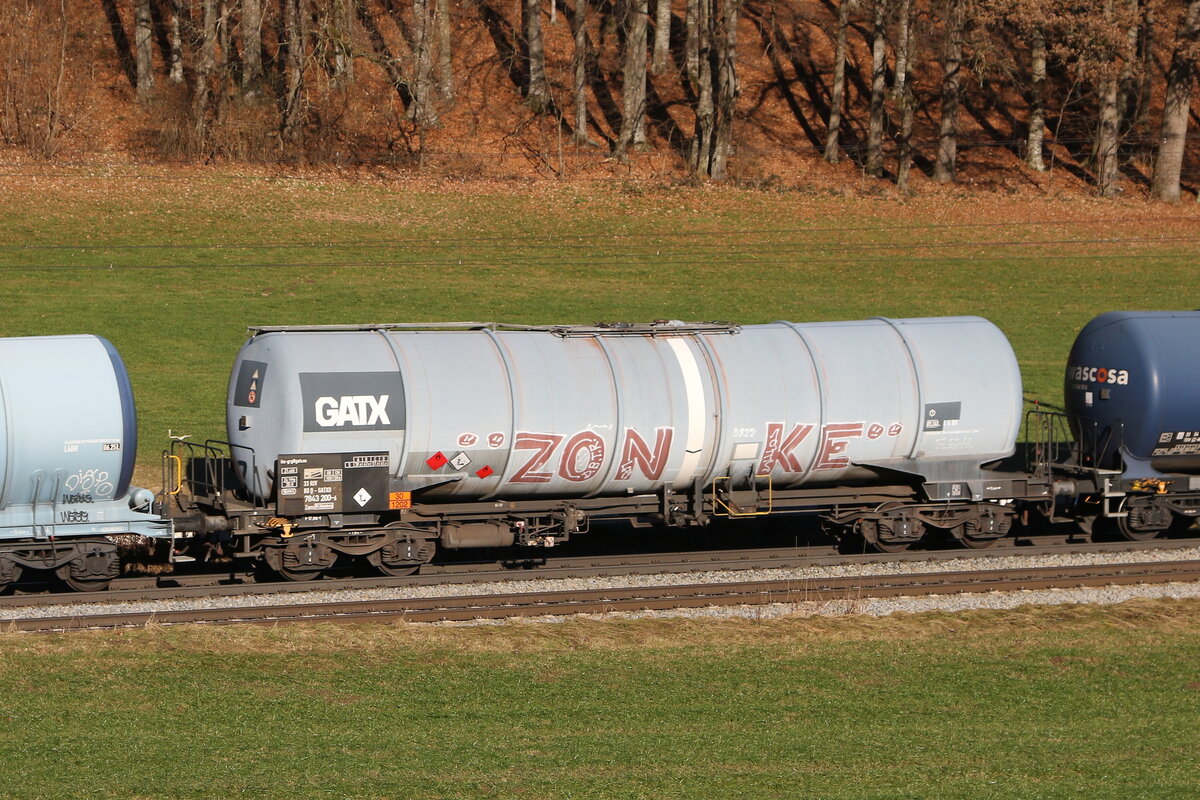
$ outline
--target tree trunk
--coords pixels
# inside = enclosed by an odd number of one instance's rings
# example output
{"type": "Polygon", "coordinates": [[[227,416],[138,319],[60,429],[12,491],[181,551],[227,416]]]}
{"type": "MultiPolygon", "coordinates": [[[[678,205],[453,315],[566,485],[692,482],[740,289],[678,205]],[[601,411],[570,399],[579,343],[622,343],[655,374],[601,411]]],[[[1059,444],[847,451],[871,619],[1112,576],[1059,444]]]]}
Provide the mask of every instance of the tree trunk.
{"type": "Polygon", "coordinates": [[[179,25],[179,18],[184,16],[184,0],[170,0],[170,70],[169,77],[171,82],[176,84],[184,83],[184,37],[180,34],[179,25]]]}
{"type": "Polygon", "coordinates": [[[154,87],[153,56],[153,26],[150,0],[137,0],[135,7],[135,51],[136,57],[137,95],[139,99],[143,100],[149,97],[154,87]]]}
{"type": "Polygon", "coordinates": [[[1149,129],[1148,121],[1152,97],[1155,60],[1155,35],[1156,20],[1154,6],[1148,4],[1144,10],[1142,26],[1143,32],[1139,45],[1140,77],[1137,104],[1137,117],[1133,124],[1140,130],[1149,129]]]}
{"type": "Polygon", "coordinates": [[[212,75],[214,67],[217,32],[217,17],[216,0],[202,0],[200,39],[195,70],[195,85],[192,108],[194,141],[197,149],[203,150],[206,146],[212,75]]]}
{"type": "Polygon", "coordinates": [[[431,15],[430,0],[413,0],[413,40],[412,44],[414,57],[413,78],[413,102],[409,110],[410,117],[421,129],[437,123],[437,114],[432,96],[431,49],[433,30],[431,15]]]}
{"type": "Polygon", "coordinates": [[[829,113],[826,144],[824,154],[827,163],[836,164],[840,159],[839,137],[845,86],[845,70],[847,43],[847,32],[850,8],[854,0],[842,0],[839,4],[834,64],[834,72],[829,113]]]}
{"type": "MultiPolygon", "coordinates": [[[[294,143],[299,141],[303,116],[303,68],[305,56],[305,46],[301,4],[304,0],[283,0],[284,12],[284,36],[286,43],[285,72],[285,83],[286,93],[283,106],[283,136],[285,140],[294,143]]],[[[214,0],[205,0],[207,4],[214,0]]]]}
{"type": "Polygon", "coordinates": [[[700,0],[697,4],[697,32],[698,72],[695,134],[692,146],[692,167],[694,175],[720,181],[726,177],[728,157],[733,148],[733,125],[738,89],[736,66],[736,29],[741,0],[700,0]]]}
{"type": "Polygon", "coordinates": [[[657,77],[665,71],[669,56],[671,17],[671,0],[655,0],[655,32],[651,73],[657,77]]]}
{"type": "MultiPolygon", "coordinates": [[[[1096,162],[1097,193],[1102,197],[1112,197],[1118,193],[1120,174],[1119,150],[1121,139],[1122,102],[1132,69],[1131,65],[1136,49],[1136,38],[1132,51],[1129,42],[1129,31],[1133,30],[1136,36],[1136,12],[1122,43],[1118,40],[1113,42],[1108,52],[1110,62],[1121,61],[1121,67],[1115,70],[1110,63],[1098,88],[1099,107],[1097,133],[1094,151],[1096,162]]],[[[1116,3],[1120,0],[1106,0],[1103,13],[1105,21],[1114,26],[1119,24],[1116,3]]],[[[1138,0],[1126,0],[1135,13],[1138,0]]]]}
{"type": "Polygon", "coordinates": [[[1045,126],[1045,97],[1047,53],[1045,31],[1040,25],[1031,30],[1029,42],[1031,50],[1031,82],[1029,99],[1030,111],[1026,148],[1026,162],[1029,168],[1040,172],[1046,170],[1043,158],[1043,149],[1045,126]]]}
{"type": "Polygon", "coordinates": [[[544,48],[540,18],[541,0],[522,0],[522,6],[527,54],[527,68],[528,80],[526,102],[535,112],[540,113],[546,110],[549,104],[549,95],[545,67],[544,48]]]}
{"type": "Polygon", "coordinates": [[[1100,197],[1111,197],[1117,193],[1119,176],[1118,151],[1119,147],[1118,76],[1104,79],[1099,92],[1099,120],[1096,147],[1097,169],[1097,190],[1100,197]]]}
{"type": "Polygon", "coordinates": [[[1191,0],[1184,19],[1177,31],[1171,62],[1167,75],[1166,96],[1159,143],[1153,178],[1153,193],[1155,198],[1176,203],[1180,198],[1180,178],[1184,155],[1196,66],[1196,50],[1200,43],[1200,0],[1191,0]]]}
{"type": "Polygon", "coordinates": [[[700,27],[701,3],[707,0],[686,0],[685,13],[685,27],[686,31],[685,52],[685,61],[687,78],[694,86],[698,86],[700,77],[699,72],[699,57],[701,32],[700,27]]]}
{"type": "Polygon", "coordinates": [[[735,56],[737,24],[741,0],[721,0],[721,13],[717,18],[719,25],[714,33],[713,40],[716,45],[714,53],[717,58],[716,77],[715,127],[712,156],[710,160],[709,177],[715,181],[723,181],[726,176],[728,158],[733,149],[733,126],[738,88],[735,56]]]}
{"type": "Polygon", "coordinates": [[[866,174],[875,177],[881,177],[883,173],[882,145],[884,125],[886,82],[886,38],[887,0],[875,0],[874,19],[872,38],[872,79],[869,112],[869,121],[866,164],[865,168],[866,174]]]}
{"type": "Polygon", "coordinates": [[[1139,34],[1143,17],[1140,8],[1141,0],[1127,0],[1128,26],[1125,32],[1124,56],[1119,78],[1118,114],[1119,126],[1122,121],[1128,123],[1131,119],[1135,119],[1140,87],[1139,78],[1140,61],[1137,57],[1139,52],[1138,48],[1139,34]]]}
{"type": "Polygon", "coordinates": [[[616,152],[619,157],[624,158],[630,146],[637,147],[645,145],[644,121],[646,100],[647,0],[625,0],[625,52],[623,72],[623,114],[616,152]]]}
{"type": "Polygon", "coordinates": [[[908,73],[911,60],[913,40],[912,32],[913,24],[911,16],[913,8],[912,0],[901,0],[899,11],[899,28],[896,46],[895,101],[900,109],[901,118],[897,172],[897,188],[903,195],[909,192],[909,178],[911,167],[911,137],[914,119],[914,109],[912,79],[908,73]]]}
{"type": "Polygon", "coordinates": [[[693,173],[699,177],[708,177],[712,148],[714,105],[713,107],[713,81],[710,51],[712,44],[710,33],[710,19],[713,12],[712,5],[715,0],[696,0],[697,94],[695,114],[695,132],[693,142],[693,173]]]}
{"type": "Polygon", "coordinates": [[[329,45],[332,50],[332,76],[336,85],[345,85],[353,82],[354,74],[352,35],[354,15],[353,0],[334,0],[327,12],[329,16],[327,28],[329,32],[329,45]]]}
{"type": "Polygon", "coordinates": [[[453,100],[455,94],[453,73],[452,56],[451,21],[449,5],[449,0],[436,0],[436,9],[438,56],[438,89],[443,101],[448,103],[453,100]]]}
{"type": "Polygon", "coordinates": [[[956,176],[957,142],[964,26],[966,22],[966,0],[948,0],[948,12],[945,25],[942,61],[943,74],[942,89],[942,101],[937,158],[933,178],[940,183],[954,182],[956,176]]]}
{"type": "Polygon", "coordinates": [[[588,0],[574,0],[574,11],[572,18],[574,40],[573,67],[573,98],[575,119],[574,126],[573,141],[578,144],[591,146],[597,144],[588,134],[587,86],[588,82],[589,40],[587,33],[587,16],[588,0]]]}
{"type": "Polygon", "coordinates": [[[242,44],[242,67],[241,84],[244,90],[253,90],[259,86],[263,78],[262,28],[262,0],[241,0],[242,6],[241,32],[242,44]]]}

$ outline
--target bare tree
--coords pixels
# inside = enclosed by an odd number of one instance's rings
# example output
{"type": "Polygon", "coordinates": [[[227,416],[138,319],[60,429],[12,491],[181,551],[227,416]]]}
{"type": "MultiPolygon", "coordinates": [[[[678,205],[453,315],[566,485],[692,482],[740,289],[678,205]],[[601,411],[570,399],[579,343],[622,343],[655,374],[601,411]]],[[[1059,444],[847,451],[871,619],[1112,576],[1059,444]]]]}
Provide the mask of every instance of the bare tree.
{"type": "Polygon", "coordinates": [[[840,159],[840,148],[839,143],[842,109],[844,102],[846,53],[847,49],[847,30],[849,22],[849,13],[855,0],[841,0],[839,4],[835,50],[833,84],[831,90],[826,142],[824,153],[825,161],[835,165],[840,159]]]}
{"type": "Polygon", "coordinates": [[[192,101],[193,138],[197,149],[205,149],[208,137],[210,104],[212,89],[212,78],[215,67],[215,55],[217,39],[217,0],[201,0],[201,25],[198,32],[199,40],[195,69],[195,84],[192,101]]]}
{"type": "Polygon", "coordinates": [[[549,92],[545,68],[544,44],[541,28],[541,0],[521,0],[525,37],[527,68],[527,86],[526,101],[533,110],[539,113],[547,110],[549,103],[549,92]]]}
{"type": "Polygon", "coordinates": [[[647,0],[624,0],[625,10],[625,52],[623,71],[623,117],[616,149],[617,156],[624,158],[629,148],[644,146],[646,142],[644,127],[646,96],[647,13],[647,0]]]}
{"type": "Polygon", "coordinates": [[[693,143],[693,169],[696,175],[719,181],[726,178],[728,157],[731,153],[733,140],[733,120],[738,89],[735,59],[737,20],[742,0],[699,0],[697,20],[698,40],[698,69],[699,75],[696,111],[696,131],[693,143]]]}
{"type": "Polygon", "coordinates": [[[883,173],[882,143],[884,127],[886,83],[886,31],[888,0],[875,0],[872,35],[872,78],[869,111],[869,122],[865,173],[873,177],[881,177],[883,173]]]}
{"type": "Polygon", "coordinates": [[[668,62],[670,41],[671,15],[671,0],[655,0],[655,31],[651,71],[654,76],[661,75],[665,70],[668,62]]]}
{"type": "Polygon", "coordinates": [[[433,96],[432,53],[434,30],[430,0],[413,0],[412,6],[413,10],[412,45],[414,61],[413,69],[412,92],[413,101],[409,108],[409,116],[421,129],[438,123],[438,114],[433,96]]]}
{"type": "Polygon", "coordinates": [[[452,54],[451,21],[449,5],[449,0],[436,0],[437,44],[438,60],[438,88],[443,102],[450,103],[455,96],[452,54]]]}
{"type": "Polygon", "coordinates": [[[911,72],[914,38],[913,34],[914,22],[912,17],[914,6],[912,0],[901,0],[898,12],[899,26],[896,45],[896,64],[894,86],[895,103],[899,106],[901,116],[897,173],[897,189],[903,193],[908,193],[912,156],[911,142],[914,119],[915,105],[913,93],[913,79],[911,72]]]}
{"type": "Polygon", "coordinates": [[[135,7],[135,45],[137,80],[137,97],[143,100],[150,96],[154,88],[155,81],[153,69],[153,25],[150,0],[137,0],[135,7]]]}
{"type": "Polygon", "coordinates": [[[695,86],[699,81],[700,40],[702,35],[700,18],[702,0],[685,0],[685,31],[686,35],[685,46],[685,67],[688,80],[695,86]]]}
{"type": "Polygon", "coordinates": [[[354,17],[353,0],[331,0],[327,7],[321,10],[324,45],[328,50],[327,57],[330,72],[336,85],[344,85],[353,82],[354,74],[353,47],[352,40],[354,17]]]}
{"type": "MultiPolygon", "coordinates": [[[[1137,0],[1126,0],[1124,7],[1118,8],[1116,0],[1105,0],[1102,17],[1104,25],[1102,32],[1103,41],[1100,51],[1100,63],[1094,66],[1101,79],[1098,88],[1098,122],[1095,146],[1097,193],[1102,197],[1112,197],[1119,191],[1119,150],[1121,138],[1121,86],[1127,82],[1126,74],[1134,55],[1128,33],[1130,26],[1138,25],[1137,0]]],[[[1133,46],[1136,47],[1136,27],[1133,46]]]]}
{"type": "Polygon", "coordinates": [[[262,82],[263,75],[262,24],[263,20],[262,7],[262,0],[241,0],[242,8],[241,29],[242,51],[242,67],[241,82],[243,89],[254,89],[262,82]]]}
{"type": "Polygon", "coordinates": [[[956,179],[958,132],[958,117],[960,105],[961,75],[963,52],[963,39],[967,16],[967,0],[946,0],[946,14],[944,24],[942,58],[942,98],[937,155],[933,178],[940,183],[952,182],[956,179]]]}
{"type": "Polygon", "coordinates": [[[183,62],[183,47],[180,21],[183,14],[183,0],[168,0],[170,13],[168,22],[170,55],[169,79],[172,83],[180,84],[184,81],[183,62]]]}
{"type": "Polygon", "coordinates": [[[575,117],[573,139],[577,144],[592,145],[597,144],[588,134],[587,88],[589,71],[590,45],[587,28],[587,14],[588,4],[587,0],[574,0],[574,10],[570,21],[573,28],[574,45],[573,62],[573,100],[575,117]]]}
{"type": "Polygon", "coordinates": [[[1045,97],[1047,58],[1047,51],[1045,31],[1043,26],[1035,24],[1029,32],[1028,39],[1030,47],[1031,63],[1029,98],[1029,119],[1026,146],[1026,164],[1035,171],[1044,171],[1043,149],[1045,126],[1045,97]]]}
{"type": "Polygon", "coordinates": [[[1158,199],[1176,203],[1180,198],[1180,182],[1197,60],[1200,55],[1200,0],[1191,0],[1182,21],[1177,29],[1171,62],[1168,70],[1165,102],[1157,156],[1153,178],[1153,194],[1158,199]]]}
{"type": "MultiPolygon", "coordinates": [[[[285,95],[283,99],[282,131],[284,139],[294,143],[299,141],[302,131],[305,98],[303,77],[305,60],[306,40],[302,4],[305,0],[283,0],[284,12],[284,34],[286,47],[285,66],[285,95]]],[[[214,0],[203,0],[207,4],[211,4],[214,0]]]]}
{"type": "Polygon", "coordinates": [[[42,0],[12,0],[4,14],[0,15],[0,41],[7,45],[0,48],[0,138],[4,143],[20,146],[44,158],[53,158],[62,145],[62,137],[75,123],[64,99],[64,88],[70,80],[67,55],[69,14],[65,0],[53,3],[42,0]]]}

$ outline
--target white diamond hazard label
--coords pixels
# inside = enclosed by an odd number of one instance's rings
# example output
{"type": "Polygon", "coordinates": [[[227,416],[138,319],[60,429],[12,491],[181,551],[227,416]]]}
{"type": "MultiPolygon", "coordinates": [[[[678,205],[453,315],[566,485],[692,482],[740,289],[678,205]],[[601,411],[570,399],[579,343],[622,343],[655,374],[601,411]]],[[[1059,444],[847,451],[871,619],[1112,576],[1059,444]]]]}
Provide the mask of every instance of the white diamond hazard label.
{"type": "Polygon", "coordinates": [[[360,507],[364,507],[368,501],[373,497],[365,488],[361,488],[353,495],[353,499],[358,503],[360,507]]]}
{"type": "Polygon", "coordinates": [[[467,456],[465,452],[460,452],[448,462],[457,470],[461,470],[471,463],[471,459],[467,456]]]}

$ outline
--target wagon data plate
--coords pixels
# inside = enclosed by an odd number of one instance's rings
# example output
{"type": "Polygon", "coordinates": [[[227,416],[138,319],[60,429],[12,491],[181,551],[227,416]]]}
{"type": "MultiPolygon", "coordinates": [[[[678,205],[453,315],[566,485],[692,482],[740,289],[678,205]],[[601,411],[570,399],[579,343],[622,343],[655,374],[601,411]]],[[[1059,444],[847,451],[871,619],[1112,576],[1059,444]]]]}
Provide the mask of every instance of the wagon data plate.
{"type": "Polygon", "coordinates": [[[348,513],[386,510],[388,506],[388,483],[390,471],[390,458],[387,452],[371,451],[367,452],[280,455],[276,463],[277,487],[277,513],[282,516],[293,516],[317,513],[348,513]]]}

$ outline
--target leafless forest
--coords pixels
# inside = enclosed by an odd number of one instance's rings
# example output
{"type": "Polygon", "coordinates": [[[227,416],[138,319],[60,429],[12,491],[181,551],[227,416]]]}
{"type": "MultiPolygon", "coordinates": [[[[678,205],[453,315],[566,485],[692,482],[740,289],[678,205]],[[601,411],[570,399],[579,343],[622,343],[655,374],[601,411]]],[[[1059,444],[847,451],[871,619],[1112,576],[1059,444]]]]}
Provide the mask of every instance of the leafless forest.
{"type": "Polygon", "coordinates": [[[1197,191],[1200,176],[1195,75],[1200,48],[1200,0],[425,0],[0,0],[0,133],[6,152],[40,160],[110,154],[162,162],[279,161],[313,165],[384,164],[469,177],[504,159],[524,160],[534,171],[562,175],[640,167],[701,180],[785,178],[798,172],[893,183],[906,192],[914,175],[940,183],[1032,181],[1055,169],[1101,197],[1131,190],[1172,202],[1197,191]]]}

